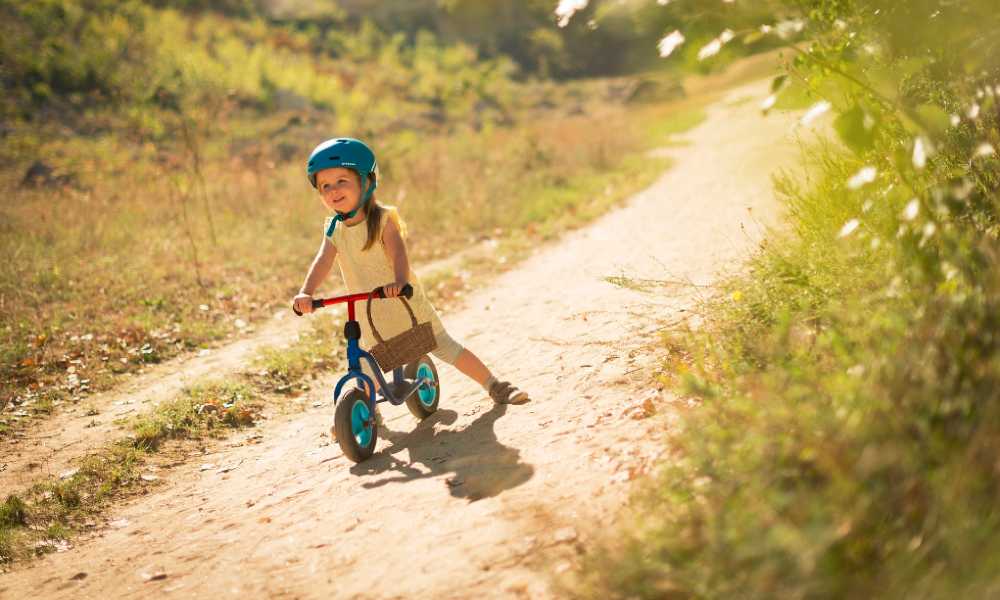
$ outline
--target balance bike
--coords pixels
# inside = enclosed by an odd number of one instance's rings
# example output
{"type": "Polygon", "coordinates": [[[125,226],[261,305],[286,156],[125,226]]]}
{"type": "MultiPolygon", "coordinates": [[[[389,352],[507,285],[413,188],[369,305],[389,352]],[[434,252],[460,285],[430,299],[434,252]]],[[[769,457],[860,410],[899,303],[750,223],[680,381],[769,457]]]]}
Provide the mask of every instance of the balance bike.
{"type": "MultiPolygon", "coordinates": [[[[334,392],[334,425],[337,441],[345,456],[355,462],[361,462],[373,454],[377,442],[378,426],[375,417],[375,404],[387,401],[393,405],[405,403],[412,414],[422,420],[437,411],[440,389],[439,377],[433,362],[427,354],[413,362],[393,370],[392,383],[387,383],[375,358],[359,346],[361,330],[355,315],[355,302],[366,301],[370,298],[386,298],[382,287],[372,292],[312,300],[313,310],[343,302],[348,305],[348,320],[345,324],[344,333],[347,343],[348,371],[337,383],[334,392]],[[379,392],[373,400],[367,391],[376,389],[371,378],[361,370],[361,359],[367,360],[377,380],[379,392]],[[355,378],[360,385],[350,390],[341,399],[341,392],[345,384],[355,378]]],[[[399,294],[408,299],[412,298],[413,288],[407,283],[399,294]]],[[[293,311],[298,315],[303,315],[293,307],[293,311]]]]}

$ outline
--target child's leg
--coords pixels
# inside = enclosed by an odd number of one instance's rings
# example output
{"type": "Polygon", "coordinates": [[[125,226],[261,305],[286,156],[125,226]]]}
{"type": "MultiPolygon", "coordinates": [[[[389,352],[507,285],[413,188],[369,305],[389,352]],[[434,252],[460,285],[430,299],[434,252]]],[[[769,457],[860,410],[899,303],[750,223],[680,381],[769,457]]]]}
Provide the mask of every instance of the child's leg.
{"type": "Polygon", "coordinates": [[[433,352],[434,356],[454,366],[461,372],[481,385],[494,401],[501,403],[521,404],[529,400],[528,394],[507,382],[498,380],[474,353],[460,345],[444,331],[435,333],[439,347],[433,352]]]}
{"type": "Polygon", "coordinates": [[[464,347],[455,361],[454,366],[461,372],[481,385],[485,385],[492,375],[490,371],[482,362],[478,357],[464,347]]]}

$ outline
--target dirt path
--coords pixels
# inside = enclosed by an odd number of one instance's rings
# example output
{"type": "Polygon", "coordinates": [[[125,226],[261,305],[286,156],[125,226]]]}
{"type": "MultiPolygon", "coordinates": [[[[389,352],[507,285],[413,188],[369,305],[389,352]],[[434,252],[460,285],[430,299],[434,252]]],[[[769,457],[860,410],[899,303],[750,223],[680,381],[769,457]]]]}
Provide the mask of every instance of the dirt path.
{"type": "MultiPolygon", "coordinates": [[[[210,377],[236,373],[246,369],[261,349],[291,344],[309,327],[309,320],[294,318],[289,310],[279,310],[273,317],[257,327],[253,334],[237,341],[152,367],[116,389],[94,395],[75,405],[63,405],[58,412],[35,423],[26,430],[0,440],[0,490],[11,493],[26,489],[32,484],[71,469],[75,459],[103,447],[108,441],[122,438],[127,433],[123,419],[152,411],[159,403],[176,397],[182,389],[210,377]]],[[[487,244],[476,244],[456,256],[426,264],[417,271],[422,278],[437,272],[454,268],[463,256],[475,256],[489,251],[487,244]]],[[[327,290],[331,295],[338,290],[327,290]]]]}
{"type": "MultiPolygon", "coordinates": [[[[642,350],[664,319],[676,318],[691,301],[691,288],[651,288],[654,293],[612,285],[605,278],[624,274],[632,278],[710,283],[719,271],[740,264],[763,234],[760,224],[776,220],[769,174],[795,159],[792,115],[760,117],[756,102],[733,101],[766,96],[766,81],[734,90],[710,109],[707,121],[686,136],[691,144],[671,150],[677,162],[667,174],[623,207],[551,247],[467,298],[466,309],[444,316],[450,332],[482,356],[502,376],[512,378],[534,393],[532,404],[497,408],[478,387],[442,365],[442,409],[418,427],[403,406],[384,409],[386,426],[377,456],[357,466],[348,462],[325,435],[333,417],[328,387],[317,384],[313,397],[323,405],[264,427],[262,442],[250,444],[245,433],[199,460],[222,467],[203,470],[196,460],[175,470],[164,488],[115,512],[116,525],[65,553],[51,555],[0,577],[0,597],[115,597],[384,598],[551,597],[551,570],[558,573],[625,497],[629,475],[653,458],[661,446],[654,439],[666,428],[663,419],[632,419],[632,404],[647,397],[650,353],[642,350]]],[[[660,412],[669,413],[669,398],[659,399],[660,412]]]]}

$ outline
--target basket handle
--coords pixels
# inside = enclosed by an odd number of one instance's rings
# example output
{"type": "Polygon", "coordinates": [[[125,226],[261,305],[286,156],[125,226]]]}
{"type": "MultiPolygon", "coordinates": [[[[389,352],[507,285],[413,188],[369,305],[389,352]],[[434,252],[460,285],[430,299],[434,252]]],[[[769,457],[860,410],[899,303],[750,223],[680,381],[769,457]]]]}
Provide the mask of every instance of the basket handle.
{"type": "MultiPolygon", "coordinates": [[[[377,341],[381,344],[385,341],[375,326],[372,318],[371,309],[371,302],[373,298],[384,298],[382,286],[373,290],[366,301],[366,310],[368,322],[377,341]]],[[[418,325],[417,320],[413,311],[409,304],[403,295],[396,297],[403,302],[404,306],[409,314],[411,319],[413,329],[418,325]]]]}

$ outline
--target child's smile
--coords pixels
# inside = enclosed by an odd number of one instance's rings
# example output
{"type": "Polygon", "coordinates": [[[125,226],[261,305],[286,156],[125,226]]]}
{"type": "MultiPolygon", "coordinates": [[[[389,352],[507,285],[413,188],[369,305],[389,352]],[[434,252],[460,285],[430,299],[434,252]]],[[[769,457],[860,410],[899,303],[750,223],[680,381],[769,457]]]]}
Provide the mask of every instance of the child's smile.
{"type": "Polygon", "coordinates": [[[324,205],[330,210],[342,213],[347,213],[355,209],[359,203],[361,191],[359,179],[352,170],[341,167],[320,170],[316,176],[317,189],[324,205]]]}

